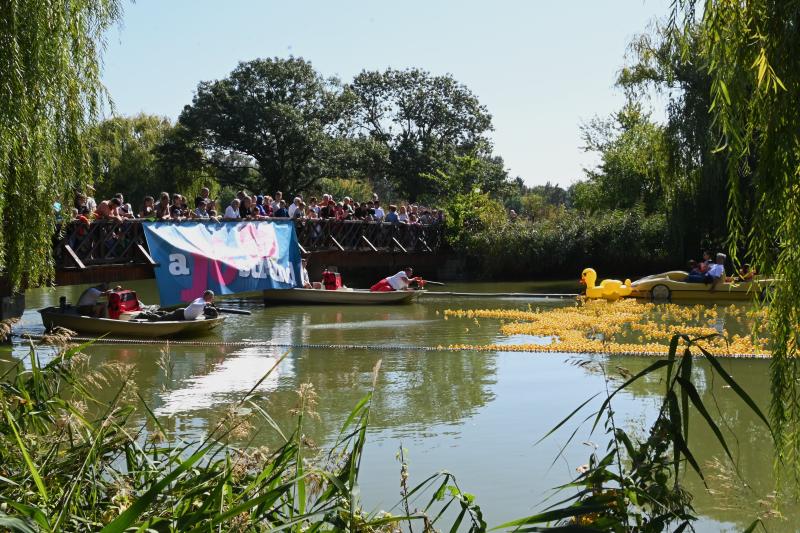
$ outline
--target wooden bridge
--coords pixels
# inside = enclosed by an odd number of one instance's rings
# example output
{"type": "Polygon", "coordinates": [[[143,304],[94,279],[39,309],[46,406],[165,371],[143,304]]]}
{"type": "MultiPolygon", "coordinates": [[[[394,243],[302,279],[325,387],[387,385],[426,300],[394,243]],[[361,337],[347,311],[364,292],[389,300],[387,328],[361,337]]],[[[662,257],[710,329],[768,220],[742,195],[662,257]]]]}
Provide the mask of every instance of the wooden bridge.
{"type": "MultiPolygon", "coordinates": [[[[429,225],[416,225],[358,221],[341,221],[326,219],[294,221],[301,252],[309,258],[311,276],[317,276],[325,265],[335,265],[344,271],[375,268],[388,268],[408,264],[433,266],[439,263],[443,240],[443,228],[441,224],[429,225]]],[[[154,278],[153,268],[157,265],[149,253],[141,221],[95,221],[89,224],[74,221],[59,231],[54,241],[54,257],[56,269],[56,284],[61,285],[154,278]]],[[[166,222],[173,225],[183,222],[166,222]]]]}

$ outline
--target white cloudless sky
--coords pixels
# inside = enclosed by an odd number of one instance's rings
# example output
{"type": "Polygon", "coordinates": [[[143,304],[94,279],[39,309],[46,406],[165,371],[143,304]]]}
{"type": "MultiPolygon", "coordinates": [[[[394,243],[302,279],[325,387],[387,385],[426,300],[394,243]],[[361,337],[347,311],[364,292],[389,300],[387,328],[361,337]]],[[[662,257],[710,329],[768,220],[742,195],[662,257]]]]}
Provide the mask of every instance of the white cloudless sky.
{"type": "Polygon", "coordinates": [[[581,150],[579,124],[597,115],[604,116],[620,108],[624,100],[621,91],[613,86],[618,70],[623,66],[628,43],[654,20],[668,14],[670,0],[405,0],[399,3],[376,0],[249,0],[141,0],[126,4],[122,27],[110,31],[105,59],[104,80],[119,114],[152,113],[176,119],[185,104],[189,104],[199,81],[223,78],[240,62],[262,57],[297,55],[311,61],[323,76],[337,76],[346,82],[363,69],[420,67],[435,74],[449,73],[472,90],[493,116],[495,153],[503,157],[512,176],[520,176],[530,185],[554,182],[565,187],[584,176],[582,169],[595,163],[596,157],[581,150]]]}

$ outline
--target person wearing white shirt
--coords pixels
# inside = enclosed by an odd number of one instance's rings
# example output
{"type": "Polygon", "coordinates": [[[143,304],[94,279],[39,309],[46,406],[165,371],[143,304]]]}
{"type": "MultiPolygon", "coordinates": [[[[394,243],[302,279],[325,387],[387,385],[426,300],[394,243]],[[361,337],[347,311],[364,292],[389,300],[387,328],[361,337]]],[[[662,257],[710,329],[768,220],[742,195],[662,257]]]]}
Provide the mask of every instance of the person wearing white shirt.
{"type": "Polygon", "coordinates": [[[276,210],[280,209],[280,205],[282,198],[282,192],[278,190],[275,194],[272,204],[272,208],[273,212],[278,211],[276,210]]]}
{"type": "Polygon", "coordinates": [[[289,218],[294,218],[294,215],[297,210],[300,206],[302,202],[302,199],[298,197],[295,197],[292,204],[288,207],[288,214],[289,218]]]}
{"type": "Polygon", "coordinates": [[[207,305],[213,304],[214,296],[214,291],[206,290],[202,296],[192,301],[187,307],[183,309],[184,320],[195,320],[203,315],[207,305]]]}
{"type": "Polygon", "coordinates": [[[310,289],[313,287],[310,281],[309,275],[307,269],[307,259],[303,258],[301,261],[301,284],[302,288],[310,289]]]}
{"type": "Polygon", "coordinates": [[[370,292],[385,292],[392,291],[407,290],[412,282],[417,281],[412,275],[413,271],[412,267],[406,267],[404,270],[399,272],[394,275],[381,280],[370,288],[370,292]]]}
{"type": "Polygon", "coordinates": [[[230,205],[226,209],[224,215],[224,219],[232,219],[236,220],[240,219],[240,201],[236,198],[231,201],[230,205]]]}
{"type": "Polygon", "coordinates": [[[80,314],[86,316],[96,317],[101,316],[104,305],[99,303],[99,298],[110,293],[107,283],[103,283],[86,289],[80,296],[76,304],[77,309],[80,314]]]}
{"type": "Polygon", "coordinates": [[[375,220],[380,222],[384,220],[385,214],[384,210],[380,207],[380,202],[375,200],[374,205],[374,214],[375,220]]]}
{"type": "Polygon", "coordinates": [[[165,321],[195,320],[203,316],[205,311],[206,306],[213,305],[214,297],[214,292],[210,290],[205,290],[202,297],[194,299],[187,307],[177,309],[160,317],[158,320],[165,321]]]}
{"type": "Polygon", "coordinates": [[[715,263],[710,266],[706,274],[706,282],[711,284],[710,290],[714,291],[717,285],[725,280],[725,271],[724,264],[726,260],[726,255],[721,253],[717,253],[715,263]]]}

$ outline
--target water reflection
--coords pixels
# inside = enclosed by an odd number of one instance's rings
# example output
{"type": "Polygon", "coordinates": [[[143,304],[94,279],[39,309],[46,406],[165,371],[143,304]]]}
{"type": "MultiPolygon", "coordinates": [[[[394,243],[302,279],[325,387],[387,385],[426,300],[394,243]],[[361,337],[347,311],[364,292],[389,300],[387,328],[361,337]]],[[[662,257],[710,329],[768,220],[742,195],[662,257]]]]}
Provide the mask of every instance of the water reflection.
{"type": "Polygon", "coordinates": [[[156,416],[171,416],[233,403],[255,387],[255,392],[265,393],[277,389],[279,374],[288,372],[287,365],[277,368],[259,383],[259,380],[269,372],[278,361],[278,357],[265,354],[262,348],[254,347],[239,350],[228,355],[207,374],[193,376],[177,388],[173,388],[161,395],[162,404],[155,411],[156,416]]]}
{"type": "MultiPolygon", "coordinates": [[[[294,419],[288,412],[297,404],[296,390],[304,383],[312,382],[318,394],[319,421],[308,423],[307,435],[319,443],[329,443],[350,411],[372,386],[372,369],[381,360],[362,483],[368,506],[396,501],[398,468],[394,458],[399,443],[409,448],[413,473],[423,476],[443,468],[454,471],[465,489],[475,493],[490,523],[495,524],[534,512],[550,488],[568,481],[589,453],[580,442],[565,454],[566,463],[549,466],[571,430],[557,434],[536,448],[532,444],[587,397],[604,389],[602,377],[565,362],[566,356],[511,353],[431,352],[415,350],[278,349],[265,343],[298,344],[422,345],[548,342],[536,337],[505,338],[498,334],[499,321],[444,320],[442,312],[448,308],[526,308],[527,302],[516,300],[436,297],[423,304],[394,307],[263,307],[259,299],[228,299],[226,306],[251,309],[252,316],[233,316],[207,340],[231,341],[256,340],[266,344],[245,349],[226,346],[94,346],[89,350],[93,364],[120,360],[136,365],[135,384],[148,405],[156,411],[170,438],[200,439],[223,415],[230,404],[239,400],[287,350],[287,356],[273,375],[259,387],[269,413],[284,430],[290,430],[294,419]],[[169,351],[171,374],[167,374],[157,365],[163,348],[169,351]]],[[[764,428],[720,381],[712,380],[707,365],[697,361],[694,379],[707,406],[719,406],[726,435],[750,488],[708,493],[698,479],[688,479],[699,512],[708,517],[704,531],[719,531],[726,523],[736,530],[749,523],[772,488],[772,452],[764,428]]],[[[644,426],[653,416],[665,384],[656,378],[636,383],[614,407],[633,426],[644,426]]],[[[722,363],[764,409],[769,399],[768,361],[726,360],[722,363]]],[[[60,295],[76,298],[82,287],[30,291],[23,329],[41,332],[41,322],[35,308],[56,304],[60,295]]],[[[710,464],[723,453],[710,432],[696,415],[690,425],[690,443],[702,464],[710,464]]],[[[651,359],[595,357],[610,374],[620,365],[635,373],[651,363],[651,359]]],[[[532,284],[475,287],[486,292],[530,292],[541,288],[532,284]]],[[[790,520],[770,524],[771,531],[791,531],[800,518],[794,510],[784,511],[790,520]]],[[[157,301],[153,282],[132,283],[144,302],[157,301]]],[[[272,446],[280,439],[265,427],[249,443],[272,446]]],[[[25,356],[26,346],[2,349],[6,358],[25,356]]],[[[531,304],[541,308],[572,304],[568,302],[550,301],[531,304]]],[[[722,482],[709,475],[711,489],[720,487],[722,482]]],[[[449,286],[455,292],[474,288],[449,286]]],[[[139,424],[145,421],[144,411],[139,410],[139,424]]]]}
{"type": "MultiPolygon", "coordinates": [[[[710,365],[702,359],[695,359],[692,380],[696,386],[703,402],[718,424],[730,448],[739,470],[737,474],[711,430],[695,409],[690,412],[689,445],[705,474],[708,487],[694,474],[688,474],[685,480],[690,491],[694,496],[694,506],[709,517],[720,522],[733,522],[736,530],[745,529],[757,517],[766,515],[769,531],[797,531],[796,524],[800,523],[800,511],[794,503],[785,499],[779,507],[784,519],[771,516],[779,505],[772,493],[775,488],[772,466],[774,457],[770,434],[766,426],[718,375],[712,374],[710,365]]],[[[737,381],[765,414],[769,403],[769,362],[764,360],[742,360],[722,359],[721,364],[737,381]]],[[[664,383],[659,376],[635,382],[629,389],[629,397],[651,401],[655,405],[664,393],[664,383]]],[[[608,374],[615,374],[619,365],[635,373],[644,369],[652,361],[632,358],[614,358],[603,361],[608,374]]],[[[641,408],[630,410],[631,416],[641,408]]]]}

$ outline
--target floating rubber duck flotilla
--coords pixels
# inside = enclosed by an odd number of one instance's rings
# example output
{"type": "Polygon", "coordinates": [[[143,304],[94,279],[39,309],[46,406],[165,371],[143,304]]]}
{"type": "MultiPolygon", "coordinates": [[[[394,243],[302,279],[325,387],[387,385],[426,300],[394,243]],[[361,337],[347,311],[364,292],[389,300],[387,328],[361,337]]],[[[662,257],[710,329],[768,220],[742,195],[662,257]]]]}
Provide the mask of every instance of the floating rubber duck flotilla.
{"type": "Polygon", "coordinates": [[[631,294],[632,288],[630,279],[626,279],[624,283],[618,280],[610,279],[606,279],[601,282],[599,286],[595,285],[597,278],[597,274],[595,270],[591,268],[585,268],[582,273],[580,282],[586,286],[586,297],[593,299],[603,298],[609,301],[615,301],[631,294]]]}

